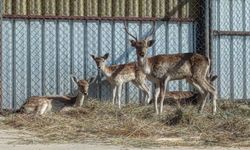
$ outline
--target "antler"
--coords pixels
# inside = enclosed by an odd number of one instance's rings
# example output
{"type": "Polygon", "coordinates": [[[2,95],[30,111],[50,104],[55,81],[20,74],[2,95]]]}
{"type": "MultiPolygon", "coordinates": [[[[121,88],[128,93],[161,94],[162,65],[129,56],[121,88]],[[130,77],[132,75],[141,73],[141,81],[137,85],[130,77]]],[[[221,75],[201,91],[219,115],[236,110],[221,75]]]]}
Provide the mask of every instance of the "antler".
{"type": "Polygon", "coordinates": [[[124,28],[127,34],[131,36],[132,37],[137,41],[137,37],[133,35],[130,33],[129,34],[128,28],[126,24],[126,22],[124,22],[124,26],[126,26],[124,28]]]}
{"type": "Polygon", "coordinates": [[[152,29],[151,29],[149,33],[151,33],[146,36],[145,37],[144,39],[146,40],[155,33],[156,30],[154,29],[156,28],[155,25],[155,21],[153,21],[152,29]]]}

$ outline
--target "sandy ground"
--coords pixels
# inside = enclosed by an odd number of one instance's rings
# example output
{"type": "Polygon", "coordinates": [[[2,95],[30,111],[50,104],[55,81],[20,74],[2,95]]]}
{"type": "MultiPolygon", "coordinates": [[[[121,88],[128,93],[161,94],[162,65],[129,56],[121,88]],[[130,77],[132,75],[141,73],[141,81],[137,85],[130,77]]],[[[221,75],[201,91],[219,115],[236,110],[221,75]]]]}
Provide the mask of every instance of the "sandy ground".
{"type": "Polygon", "coordinates": [[[18,142],[20,138],[29,140],[33,138],[31,134],[27,133],[28,134],[20,134],[20,131],[16,130],[6,130],[0,129],[0,150],[66,150],[70,149],[75,150],[81,149],[88,150],[177,150],[209,150],[207,149],[216,150],[249,150],[250,148],[238,148],[210,147],[172,147],[152,148],[136,148],[121,146],[107,145],[98,143],[98,144],[93,143],[89,144],[73,144],[75,143],[69,144],[31,144],[27,145],[23,144],[18,144],[18,142]]]}

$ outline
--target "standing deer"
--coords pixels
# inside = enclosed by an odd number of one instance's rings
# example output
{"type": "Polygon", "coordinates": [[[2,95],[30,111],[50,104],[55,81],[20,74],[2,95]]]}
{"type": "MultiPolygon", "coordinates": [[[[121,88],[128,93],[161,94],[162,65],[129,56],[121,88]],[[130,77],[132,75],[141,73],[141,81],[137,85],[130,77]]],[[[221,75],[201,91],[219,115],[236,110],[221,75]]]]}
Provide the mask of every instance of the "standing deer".
{"type": "Polygon", "coordinates": [[[27,100],[20,109],[19,111],[21,112],[28,113],[33,113],[37,115],[41,115],[45,114],[49,112],[58,112],[68,107],[72,106],[77,107],[81,107],[85,98],[88,94],[88,89],[90,84],[94,82],[96,80],[93,78],[88,79],[90,80],[77,80],[77,78],[73,76],[72,79],[74,83],[78,86],[77,93],[77,95],[73,97],[65,96],[33,96],[27,99],[27,100]]]}
{"type": "Polygon", "coordinates": [[[143,91],[145,97],[144,102],[146,101],[148,103],[150,100],[150,91],[147,84],[146,83],[146,76],[143,72],[139,70],[135,62],[124,64],[107,66],[106,63],[109,56],[109,54],[108,53],[103,56],[97,57],[95,55],[91,55],[97,66],[103,73],[106,77],[112,87],[112,103],[114,104],[116,98],[118,101],[118,105],[120,109],[121,107],[121,101],[120,103],[122,87],[123,84],[131,81],[138,88],[143,91]]]}
{"type": "Polygon", "coordinates": [[[201,95],[202,103],[198,112],[202,113],[205,105],[208,94],[212,94],[211,95],[213,102],[213,114],[217,113],[216,112],[216,103],[217,95],[215,87],[207,80],[207,76],[209,75],[210,59],[205,56],[195,53],[188,53],[168,54],[164,54],[158,55],[151,57],[146,56],[149,47],[150,47],[154,44],[155,40],[148,38],[155,33],[155,29],[154,24],[152,31],[153,32],[141,40],[138,40],[137,37],[129,33],[127,28],[125,25],[125,30],[130,36],[134,38],[134,40],[130,40],[131,46],[136,49],[137,61],[139,69],[143,71],[147,76],[147,77],[151,82],[155,83],[155,92],[154,96],[155,102],[155,108],[156,114],[159,114],[157,103],[160,94],[160,114],[163,110],[163,103],[165,95],[166,86],[170,80],[178,80],[185,79],[197,89],[201,95]]]}

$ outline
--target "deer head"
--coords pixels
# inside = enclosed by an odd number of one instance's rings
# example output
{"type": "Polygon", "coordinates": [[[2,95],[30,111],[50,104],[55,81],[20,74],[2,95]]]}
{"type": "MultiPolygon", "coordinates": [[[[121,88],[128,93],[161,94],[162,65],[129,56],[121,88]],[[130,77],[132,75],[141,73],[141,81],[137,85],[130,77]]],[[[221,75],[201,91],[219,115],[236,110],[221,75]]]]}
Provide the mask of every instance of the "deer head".
{"type": "Polygon", "coordinates": [[[78,91],[80,92],[84,95],[88,95],[88,93],[89,85],[93,83],[95,80],[95,79],[96,78],[92,77],[86,80],[79,80],[74,76],[72,76],[72,80],[78,87],[78,91]]]}
{"type": "Polygon", "coordinates": [[[153,28],[151,30],[150,34],[146,35],[144,39],[138,40],[136,36],[133,36],[130,32],[129,34],[128,28],[125,22],[124,24],[125,28],[124,28],[127,34],[131,36],[133,39],[134,40],[130,40],[131,46],[135,48],[136,50],[136,52],[137,56],[142,57],[142,58],[146,56],[147,50],[150,47],[155,43],[155,40],[151,39],[151,38],[155,31],[155,23],[154,21],[153,28]]]}
{"type": "Polygon", "coordinates": [[[95,62],[99,70],[100,69],[104,69],[104,68],[106,64],[106,60],[108,59],[109,55],[109,53],[107,53],[103,56],[97,57],[95,55],[91,55],[91,56],[95,62]]]}

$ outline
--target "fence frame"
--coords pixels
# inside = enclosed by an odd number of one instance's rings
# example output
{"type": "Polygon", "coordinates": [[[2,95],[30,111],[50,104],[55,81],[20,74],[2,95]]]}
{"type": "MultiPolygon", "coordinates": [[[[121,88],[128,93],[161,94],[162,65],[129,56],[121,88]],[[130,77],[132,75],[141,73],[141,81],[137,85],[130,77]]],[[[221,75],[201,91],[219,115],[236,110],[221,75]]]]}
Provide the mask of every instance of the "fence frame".
{"type": "Polygon", "coordinates": [[[2,111],[2,101],[3,103],[2,90],[3,90],[2,87],[2,13],[3,9],[2,0],[0,0],[0,114],[2,111]]]}

